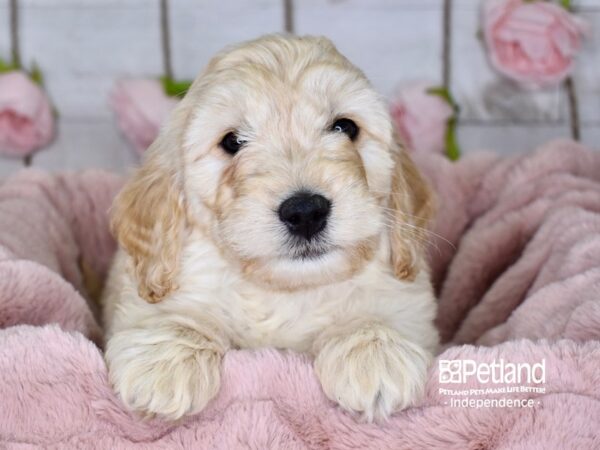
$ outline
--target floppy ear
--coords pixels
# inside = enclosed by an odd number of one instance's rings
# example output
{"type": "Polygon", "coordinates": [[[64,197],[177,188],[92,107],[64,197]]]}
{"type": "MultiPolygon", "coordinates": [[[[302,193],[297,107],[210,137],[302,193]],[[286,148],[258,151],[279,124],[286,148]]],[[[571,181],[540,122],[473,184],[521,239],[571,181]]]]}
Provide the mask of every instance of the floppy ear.
{"type": "Polygon", "coordinates": [[[179,137],[165,130],[161,134],[146,152],[144,163],[127,183],[116,198],[111,209],[111,227],[121,247],[129,254],[133,261],[134,274],[137,280],[139,295],[150,303],[160,302],[167,294],[178,288],[174,282],[178,272],[181,252],[185,229],[185,209],[182,185],[182,171],[180,160],[179,137]]]}
{"type": "Polygon", "coordinates": [[[393,219],[393,225],[390,232],[391,257],[394,273],[399,279],[414,280],[420,269],[423,261],[424,242],[426,241],[426,227],[433,214],[434,208],[434,201],[430,189],[404,148],[399,148],[395,157],[396,161],[392,181],[392,192],[390,196],[389,206],[392,211],[393,219]]]}

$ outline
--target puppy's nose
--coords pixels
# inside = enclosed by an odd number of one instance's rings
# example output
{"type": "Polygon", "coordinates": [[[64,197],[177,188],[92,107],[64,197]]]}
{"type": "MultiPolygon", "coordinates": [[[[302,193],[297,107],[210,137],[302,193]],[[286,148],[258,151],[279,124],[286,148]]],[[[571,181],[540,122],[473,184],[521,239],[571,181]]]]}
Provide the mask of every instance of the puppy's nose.
{"type": "Polygon", "coordinates": [[[302,192],[294,195],[283,202],[280,206],[278,211],[280,220],[286,225],[291,234],[303,237],[308,240],[325,228],[331,205],[330,201],[321,195],[302,192]]]}

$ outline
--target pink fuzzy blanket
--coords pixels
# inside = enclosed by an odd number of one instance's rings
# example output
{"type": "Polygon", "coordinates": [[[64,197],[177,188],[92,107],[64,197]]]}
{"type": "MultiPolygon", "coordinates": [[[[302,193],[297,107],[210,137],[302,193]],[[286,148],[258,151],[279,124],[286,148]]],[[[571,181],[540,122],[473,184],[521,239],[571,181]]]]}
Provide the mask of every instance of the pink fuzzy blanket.
{"type": "Polygon", "coordinates": [[[441,206],[431,235],[430,255],[435,283],[440,295],[438,326],[448,347],[431,369],[422,405],[399,413],[384,425],[364,424],[342,412],[323,396],[309,361],[300,355],[272,350],[231,352],[225,357],[221,392],[205,411],[178,424],[140,420],[124,409],[109,387],[102,353],[92,341],[100,339],[100,329],[84,290],[83,275],[104,277],[114,246],[107,229],[106,211],[121,181],[117,176],[94,171],[59,176],[25,170],[0,185],[0,447],[24,449],[34,446],[61,448],[276,448],[297,449],[330,448],[415,449],[419,448],[466,449],[600,448],[600,170],[600,155],[571,142],[553,142],[530,154],[503,159],[491,154],[475,154],[454,164],[437,155],[421,155],[417,162],[437,190],[441,206]],[[512,363],[544,363],[544,383],[490,384],[471,378],[448,384],[443,372],[447,360],[471,361],[480,365],[501,360],[512,363]],[[529,400],[528,406],[514,407],[483,404],[483,400],[529,400]],[[460,406],[453,401],[482,402],[460,406]]]}

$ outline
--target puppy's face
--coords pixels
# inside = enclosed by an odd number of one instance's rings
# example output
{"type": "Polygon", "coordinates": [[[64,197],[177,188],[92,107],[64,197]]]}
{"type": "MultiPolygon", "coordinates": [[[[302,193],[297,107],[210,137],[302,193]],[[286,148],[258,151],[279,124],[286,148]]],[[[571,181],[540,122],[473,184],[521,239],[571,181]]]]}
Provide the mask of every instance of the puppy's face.
{"type": "Polygon", "coordinates": [[[394,163],[392,152],[392,131],[385,107],[361,73],[347,62],[327,41],[311,39],[281,43],[275,40],[240,48],[216,60],[195,88],[195,98],[190,121],[184,136],[184,157],[186,196],[199,221],[209,229],[212,237],[233,262],[239,263],[247,278],[286,289],[318,285],[349,277],[373,257],[384,227],[384,208],[390,188],[394,163]]]}
{"type": "MultiPolygon", "coordinates": [[[[177,206],[162,214],[173,217],[185,215],[187,227],[200,227],[247,279],[280,289],[297,289],[317,286],[349,278],[373,258],[388,230],[397,219],[390,211],[411,215],[414,197],[405,177],[386,107],[360,71],[353,67],[326,39],[267,37],[241,46],[217,56],[195,83],[179,106],[166,130],[148,152],[146,163],[137,178],[147,198],[156,190],[158,198],[145,206],[156,213],[172,201],[161,200],[157,170],[170,164],[169,185],[162,188],[174,194],[177,206]]],[[[165,282],[175,270],[176,263],[159,269],[141,259],[137,259],[139,275],[162,293],[175,287],[165,282]]],[[[131,216],[135,201],[118,201],[124,214],[131,216]]],[[[167,224],[158,223],[160,229],[181,229],[176,218],[167,224]]],[[[414,249],[406,247],[397,259],[414,259],[414,249]]],[[[149,249],[148,254],[159,252],[157,260],[165,262],[165,248],[149,249]]],[[[179,252],[171,249],[166,252],[178,258],[179,252]]],[[[127,186],[120,200],[127,199],[127,186]]],[[[404,235],[392,241],[407,241],[404,235]]],[[[126,249],[128,239],[119,239],[126,249]]],[[[171,242],[183,239],[171,237],[171,242]]],[[[139,238],[134,246],[139,250],[139,238]]]]}

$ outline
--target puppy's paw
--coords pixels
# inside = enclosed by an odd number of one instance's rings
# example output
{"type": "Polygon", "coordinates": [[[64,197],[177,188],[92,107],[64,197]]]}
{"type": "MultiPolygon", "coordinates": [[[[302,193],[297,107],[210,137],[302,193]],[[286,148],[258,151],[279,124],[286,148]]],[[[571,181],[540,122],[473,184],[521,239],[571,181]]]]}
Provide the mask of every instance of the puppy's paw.
{"type": "Polygon", "coordinates": [[[137,329],[116,333],[107,343],[106,357],[111,384],[127,407],[140,413],[147,418],[157,416],[170,420],[175,420],[187,415],[200,412],[218,392],[220,385],[220,368],[223,351],[218,345],[191,330],[178,330],[173,333],[159,333],[155,330],[141,330],[137,329]]]}
{"type": "Polygon", "coordinates": [[[328,338],[315,358],[315,369],[326,395],[346,410],[360,414],[368,421],[381,421],[386,419],[393,413],[414,404],[422,395],[429,365],[432,359],[431,353],[418,345],[404,339],[394,330],[378,325],[369,325],[351,333],[328,338]]]}

